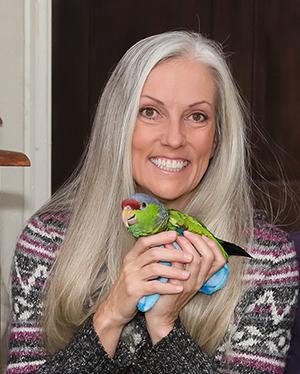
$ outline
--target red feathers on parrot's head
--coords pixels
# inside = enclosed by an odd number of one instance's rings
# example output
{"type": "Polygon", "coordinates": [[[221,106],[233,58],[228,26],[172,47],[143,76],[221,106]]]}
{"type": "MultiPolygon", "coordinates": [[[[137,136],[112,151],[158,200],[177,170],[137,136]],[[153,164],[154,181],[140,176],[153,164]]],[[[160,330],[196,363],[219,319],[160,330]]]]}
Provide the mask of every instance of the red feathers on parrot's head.
{"type": "Polygon", "coordinates": [[[140,204],[137,200],[131,199],[127,199],[122,202],[122,208],[126,208],[124,207],[129,206],[132,210],[136,210],[140,209],[140,204]]]}

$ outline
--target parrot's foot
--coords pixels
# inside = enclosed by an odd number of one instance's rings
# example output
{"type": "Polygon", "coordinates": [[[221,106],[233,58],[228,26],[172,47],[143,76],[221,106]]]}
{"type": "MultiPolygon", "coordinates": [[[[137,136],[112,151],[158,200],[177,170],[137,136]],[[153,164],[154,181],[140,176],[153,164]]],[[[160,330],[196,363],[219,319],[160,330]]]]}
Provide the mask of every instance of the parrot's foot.
{"type": "Polygon", "coordinates": [[[199,292],[209,295],[210,295],[221,289],[226,285],[229,274],[229,265],[227,262],[222,268],[212,275],[200,289],[199,292]]]}

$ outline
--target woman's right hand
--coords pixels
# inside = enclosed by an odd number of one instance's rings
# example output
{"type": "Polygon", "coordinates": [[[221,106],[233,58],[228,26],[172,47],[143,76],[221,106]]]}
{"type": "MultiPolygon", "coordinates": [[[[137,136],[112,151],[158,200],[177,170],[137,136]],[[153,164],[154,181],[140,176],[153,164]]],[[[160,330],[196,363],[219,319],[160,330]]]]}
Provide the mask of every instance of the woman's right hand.
{"type": "Polygon", "coordinates": [[[169,231],[146,237],[139,238],[132,249],[128,253],[125,257],[122,266],[119,276],[113,285],[108,295],[95,314],[93,320],[95,329],[98,334],[103,345],[109,355],[113,356],[121,333],[123,328],[129,321],[133,319],[137,311],[136,305],[142,296],[156,293],[161,294],[176,294],[182,292],[183,286],[170,283],[163,283],[156,279],[158,277],[163,277],[185,281],[189,277],[189,273],[182,269],[158,263],[161,261],[183,263],[188,263],[192,261],[192,256],[181,251],[161,247],[159,246],[169,244],[175,241],[177,237],[177,233],[173,231],[169,231]]]}

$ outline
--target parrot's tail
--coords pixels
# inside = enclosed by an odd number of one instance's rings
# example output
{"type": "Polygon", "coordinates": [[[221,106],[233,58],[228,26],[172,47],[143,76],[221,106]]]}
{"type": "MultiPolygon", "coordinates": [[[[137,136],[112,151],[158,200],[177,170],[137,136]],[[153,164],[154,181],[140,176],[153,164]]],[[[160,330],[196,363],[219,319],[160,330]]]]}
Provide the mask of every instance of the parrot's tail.
{"type": "Polygon", "coordinates": [[[253,257],[249,254],[242,248],[233,243],[227,242],[223,240],[219,239],[218,240],[225,250],[229,256],[240,256],[252,258],[253,257]]]}

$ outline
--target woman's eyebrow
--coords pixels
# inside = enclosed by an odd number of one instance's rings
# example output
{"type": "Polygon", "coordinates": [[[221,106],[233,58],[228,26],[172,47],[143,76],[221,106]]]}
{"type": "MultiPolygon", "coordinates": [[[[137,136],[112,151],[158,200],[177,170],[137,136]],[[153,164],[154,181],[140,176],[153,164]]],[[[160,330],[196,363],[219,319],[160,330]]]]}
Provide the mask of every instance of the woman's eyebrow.
{"type": "Polygon", "coordinates": [[[161,105],[165,106],[163,105],[166,105],[160,100],[148,95],[142,95],[141,98],[148,98],[154,101],[155,101],[161,105]]]}
{"type": "MultiPolygon", "coordinates": [[[[214,106],[212,104],[205,100],[201,100],[203,101],[198,101],[189,105],[189,107],[191,107],[201,104],[206,104],[210,106],[210,107],[214,106]]],[[[142,95],[141,98],[147,98],[152,100],[155,101],[161,105],[165,105],[162,101],[149,95],[142,95]]]]}
{"type": "Polygon", "coordinates": [[[203,101],[199,101],[189,105],[189,107],[191,107],[201,104],[206,104],[210,106],[211,108],[212,106],[213,105],[209,102],[205,100],[201,100],[203,101]]]}

